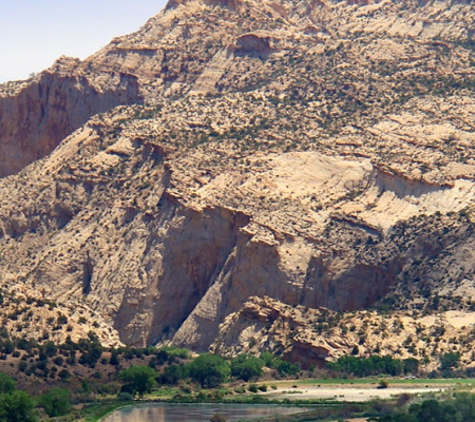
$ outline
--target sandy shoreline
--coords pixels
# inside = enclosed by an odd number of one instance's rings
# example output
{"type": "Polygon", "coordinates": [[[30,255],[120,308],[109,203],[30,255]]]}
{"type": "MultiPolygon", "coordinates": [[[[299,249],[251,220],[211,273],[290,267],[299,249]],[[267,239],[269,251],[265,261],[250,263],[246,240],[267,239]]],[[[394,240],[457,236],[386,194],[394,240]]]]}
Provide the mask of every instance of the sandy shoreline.
{"type": "Polygon", "coordinates": [[[335,386],[307,386],[309,387],[289,388],[283,388],[271,391],[264,394],[270,398],[295,400],[312,399],[327,399],[343,401],[366,401],[377,398],[382,399],[387,399],[404,393],[413,394],[419,394],[433,392],[440,392],[445,390],[449,387],[430,387],[410,386],[404,387],[398,386],[381,389],[374,386],[337,387],[335,386]]]}

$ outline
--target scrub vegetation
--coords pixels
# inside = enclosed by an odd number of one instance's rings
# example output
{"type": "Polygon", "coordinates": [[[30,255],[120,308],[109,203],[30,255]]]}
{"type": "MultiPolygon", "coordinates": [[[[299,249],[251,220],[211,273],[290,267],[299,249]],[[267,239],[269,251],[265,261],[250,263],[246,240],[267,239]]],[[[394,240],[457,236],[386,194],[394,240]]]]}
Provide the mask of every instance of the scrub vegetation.
{"type": "MultiPolygon", "coordinates": [[[[49,420],[63,416],[71,421],[78,420],[95,421],[116,408],[139,400],[168,401],[179,403],[266,403],[273,402],[312,405],[319,403],[319,407],[308,414],[317,419],[299,419],[294,415],[284,420],[319,420],[329,416],[368,415],[378,422],[407,420],[416,422],[425,409],[440,406],[442,414],[461,400],[471,404],[472,396],[468,394],[446,398],[440,402],[432,398],[430,403],[416,402],[410,397],[405,399],[408,406],[398,407],[400,414],[388,411],[388,404],[349,404],[299,398],[295,393],[291,400],[273,398],[263,393],[276,391],[278,387],[332,383],[364,385],[371,383],[385,389],[396,383],[420,383],[426,378],[445,375],[464,376],[469,387],[471,374],[457,371],[458,360],[455,354],[440,356],[440,370],[426,374],[420,361],[412,358],[401,360],[386,356],[373,356],[369,357],[343,356],[334,362],[315,366],[304,367],[268,352],[264,352],[257,356],[244,354],[229,358],[208,353],[197,355],[186,349],[162,347],[133,348],[129,347],[111,348],[103,347],[94,333],[90,332],[87,338],[74,342],[69,338],[60,345],[48,340],[40,344],[36,341],[4,338],[0,345],[0,420],[7,422],[49,420]]],[[[465,421],[467,411],[458,420],[465,421]]],[[[459,413],[465,408],[461,405],[457,407],[459,413]]]]}

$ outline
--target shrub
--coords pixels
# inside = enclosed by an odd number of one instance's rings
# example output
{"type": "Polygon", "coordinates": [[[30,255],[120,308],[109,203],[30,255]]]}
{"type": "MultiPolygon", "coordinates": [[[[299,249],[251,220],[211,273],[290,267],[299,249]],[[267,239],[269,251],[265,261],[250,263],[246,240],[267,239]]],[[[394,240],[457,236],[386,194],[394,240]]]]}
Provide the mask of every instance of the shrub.
{"type": "Polygon", "coordinates": [[[71,378],[71,376],[70,372],[66,369],[62,369],[58,374],[59,378],[63,380],[67,380],[67,379],[71,378]]]}
{"type": "Polygon", "coordinates": [[[279,364],[276,369],[279,373],[280,374],[286,376],[290,375],[294,375],[298,373],[299,369],[298,365],[285,361],[281,360],[279,364]]]}
{"type": "Polygon", "coordinates": [[[235,377],[243,380],[247,382],[251,380],[259,378],[262,374],[262,368],[264,364],[263,360],[258,358],[252,357],[243,354],[232,360],[231,365],[231,374],[235,377]]]}
{"type": "Polygon", "coordinates": [[[258,392],[258,388],[256,384],[251,384],[250,386],[249,384],[248,390],[253,393],[257,393],[258,392]]]}
{"type": "Polygon", "coordinates": [[[27,362],[23,361],[20,361],[18,365],[18,370],[21,372],[25,372],[26,369],[28,365],[27,362]]]}
{"type": "Polygon", "coordinates": [[[188,349],[182,348],[172,348],[166,347],[160,350],[165,351],[168,355],[169,359],[171,358],[169,357],[184,359],[189,359],[190,357],[190,352],[188,349]]]}
{"type": "Polygon", "coordinates": [[[53,363],[58,366],[59,366],[63,365],[64,361],[64,358],[60,356],[58,356],[53,359],[53,363]]]}
{"type": "Polygon", "coordinates": [[[68,320],[69,319],[65,316],[61,314],[61,315],[58,316],[57,321],[56,321],[58,325],[62,325],[67,324],[68,320]]]}
{"type": "Polygon", "coordinates": [[[133,395],[130,393],[123,391],[121,391],[118,395],[118,400],[123,401],[129,401],[133,400],[133,395]]]}
{"type": "Polygon", "coordinates": [[[49,391],[41,396],[38,401],[40,407],[44,408],[45,412],[51,417],[62,416],[66,414],[70,411],[72,407],[70,395],[69,391],[63,388],[55,387],[49,391]]]}

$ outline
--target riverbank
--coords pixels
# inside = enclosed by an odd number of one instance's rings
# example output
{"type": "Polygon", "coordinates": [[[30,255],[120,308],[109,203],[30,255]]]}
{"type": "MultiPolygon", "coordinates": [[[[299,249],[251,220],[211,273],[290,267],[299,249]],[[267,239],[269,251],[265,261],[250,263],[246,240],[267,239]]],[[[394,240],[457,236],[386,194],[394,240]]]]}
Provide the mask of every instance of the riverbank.
{"type": "MultiPolygon", "coordinates": [[[[157,391],[140,401],[108,403],[103,409],[108,411],[100,417],[96,416],[82,419],[86,422],[112,422],[106,417],[118,409],[126,407],[130,408],[161,405],[208,406],[232,406],[240,403],[247,406],[272,405],[303,406],[311,408],[317,405],[319,413],[339,413],[337,409],[343,409],[347,406],[355,411],[354,416],[358,416],[365,411],[370,411],[371,406],[367,404],[374,400],[379,401],[394,402],[402,395],[414,397],[427,395],[438,396],[451,389],[470,391],[475,387],[475,379],[419,379],[413,380],[399,379],[389,380],[387,388],[378,388],[379,379],[342,380],[310,380],[294,380],[278,381],[272,384],[274,388],[267,392],[249,393],[247,388],[242,387],[245,393],[235,394],[213,401],[198,402],[195,394],[176,394],[176,390],[167,390],[165,397],[162,392],[157,391]],[[351,403],[361,405],[354,407],[351,403]],[[325,407],[331,410],[326,412],[325,407]]],[[[144,421],[142,414],[137,420],[144,421]]],[[[231,390],[232,386],[227,386],[227,391],[231,390]]],[[[130,422],[134,419],[122,419],[130,422]]],[[[292,417],[288,420],[298,421],[292,417]]],[[[202,391],[201,397],[205,396],[202,391]]]]}
{"type": "Polygon", "coordinates": [[[440,388],[420,387],[389,387],[384,389],[370,386],[360,387],[356,386],[352,387],[313,387],[286,389],[278,389],[274,391],[262,394],[271,399],[306,400],[334,400],[348,402],[361,402],[378,399],[384,400],[389,399],[402,394],[409,394],[413,395],[417,394],[438,393],[445,391],[447,387],[440,388]]]}

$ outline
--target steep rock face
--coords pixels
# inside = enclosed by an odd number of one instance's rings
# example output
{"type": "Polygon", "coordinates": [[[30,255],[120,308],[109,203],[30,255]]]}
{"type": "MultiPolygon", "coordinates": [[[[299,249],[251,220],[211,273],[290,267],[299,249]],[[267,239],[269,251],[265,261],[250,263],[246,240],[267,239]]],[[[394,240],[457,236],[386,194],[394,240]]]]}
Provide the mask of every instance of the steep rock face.
{"type": "Polygon", "coordinates": [[[213,342],[218,333],[218,327],[223,318],[231,312],[237,311],[249,296],[268,294],[287,302],[295,303],[298,296],[299,288],[291,285],[288,280],[288,275],[279,268],[279,254],[274,245],[270,245],[257,237],[247,234],[242,234],[239,238],[235,249],[228,259],[216,281],[208,290],[206,295],[183,324],[172,340],[178,344],[185,345],[193,349],[204,350],[213,342]]]}
{"type": "MultiPolygon", "coordinates": [[[[226,210],[208,210],[196,211],[185,209],[172,201],[166,199],[160,204],[161,208],[157,223],[148,229],[154,238],[147,240],[147,251],[140,264],[145,266],[150,285],[137,287],[133,286],[127,288],[116,318],[115,325],[125,343],[132,344],[149,344],[171,336],[180,326],[186,316],[190,314],[216,280],[221,269],[236,241],[237,230],[246,222],[246,217],[226,210]],[[150,319],[144,322],[141,318],[150,319]],[[144,331],[148,334],[144,338],[144,331]]],[[[96,290],[103,290],[100,285],[96,290]]]]}
{"type": "MultiPolygon", "coordinates": [[[[395,312],[432,313],[439,294],[448,310],[468,311],[473,304],[473,206],[475,198],[473,49],[469,36],[474,11],[471,3],[361,2],[270,1],[224,2],[188,0],[170,2],[165,11],[148,21],[138,33],[112,40],[111,44],[84,62],[63,60],[30,82],[2,86],[0,110],[4,122],[8,111],[12,125],[2,123],[1,147],[16,160],[5,160],[5,175],[54,148],[53,135],[72,131],[99,111],[48,155],[0,182],[0,265],[5,293],[27,290],[61,305],[79,321],[74,309],[83,309],[90,323],[97,318],[102,337],[137,345],[166,342],[195,349],[238,353],[259,346],[297,357],[306,354],[315,361],[334,358],[356,346],[369,355],[379,344],[375,337],[363,338],[365,327],[356,321],[367,306],[385,306],[395,312]],[[315,321],[332,311],[339,311],[363,333],[358,336],[315,321]],[[20,135],[27,155],[12,148],[20,135]],[[106,112],[113,105],[143,101],[145,105],[120,106],[106,112]],[[17,125],[25,117],[32,125],[17,125]]],[[[21,327],[37,338],[38,326],[21,327]]],[[[388,354],[395,346],[388,341],[384,346],[388,354]]],[[[19,329],[12,320],[8,329],[19,329]]]]}
{"type": "Polygon", "coordinates": [[[206,350],[221,333],[220,325],[230,314],[238,312],[249,297],[267,295],[283,303],[316,309],[321,306],[340,311],[359,309],[371,305],[399,286],[414,258],[420,255],[427,259],[443,256],[444,245],[430,253],[426,246],[437,243],[419,234],[416,226],[395,241],[392,220],[398,217],[386,209],[398,206],[414,217],[428,207],[442,209],[452,197],[466,201],[450,206],[451,210],[461,209],[472,201],[475,189],[469,182],[460,192],[458,187],[429,185],[380,172],[367,161],[323,156],[316,152],[297,152],[258,157],[259,167],[245,155],[232,164],[232,149],[218,144],[205,144],[199,148],[179,148],[171,142],[159,143],[168,121],[178,124],[172,109],[151,119],[148,110],[120,108],[94,119],[66,140],[51,155],[15,176],[2,180],[2,231],[3,271],[8,289],[24,282],[58,303],[81,304],[101,315],[127,344],[142,345],[166,340],[198,350],[206,350]],[[199,163],[206,157],[212,160],[215,153],[221,158],[203,173],[199,163]],[[262,191],[273,185],[274,203],[262,200],[262,191]],[[305,198],[316,196],[327,205],[321,210],[305,198]],[[370,223],[387,219],[387,231],[370,223]],[[351,193],[361,188],[358,199],[351,193]],[[351,207],[353,215],[342,214],[351,207]]]}
{"type": "Polygon", "coordinates": [[[316,260],[310,263],[307,275],[306,286],[309,286],[304,291],[302,297],[302,303],[314,308],[320,306],[334,310],[345,311],[357,309],[363,309],[372,305],[389,292],[391,287],[395,281],[396,273],[389,271],[384,267],[361,264],[356,263],[343,273],[335,277],[332,273],[331,268],[328,263],[324,263],[320,260],[316,260]]]}
{"type": "Polygon", "coordinates": [[[85,123],[92,115],[109,110],[117,105],[136,103],[141,101],[138,87],[137,78],[131,75],[111,75],[111,79],[115,79],[110,89],[103,91],[95,89],[85,77],[74,76],[74,67],[68,66],[69,72],[63,69],[43,73],[37,77],[14,96],[0,96],[0,177],[15,173],[30,163],[50,153],[65,137],[85,123]]]}

